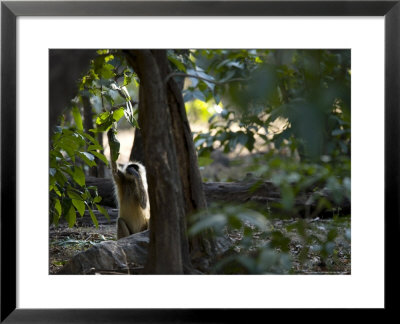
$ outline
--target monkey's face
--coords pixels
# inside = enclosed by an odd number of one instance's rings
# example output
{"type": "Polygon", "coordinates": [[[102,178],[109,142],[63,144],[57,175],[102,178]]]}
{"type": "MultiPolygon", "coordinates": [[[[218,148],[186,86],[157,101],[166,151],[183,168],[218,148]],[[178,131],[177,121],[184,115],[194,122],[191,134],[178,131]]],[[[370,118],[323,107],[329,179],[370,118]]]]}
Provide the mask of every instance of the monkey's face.
{"type": "MultiPolygon", "coordinates": [[[[148,207],[148,203],[147,184],[145,167],[138,162],[128,162],[123,168],[119,170],[115,183],[118,188],[118,198],[120,206],[122,201],[128,201],[128,202],[133,200],[139,202],[141,208],[144,209],[148,207]]],[[[114,178],[115,181],[115,175],[114,178]]]]}
{"type": "Polygon", "coordinates": [[[136,164],[130,163],[132,164],[127,165],[126,170],[125,169],[127,177],[140,178],[139,166],[136,164]]]}

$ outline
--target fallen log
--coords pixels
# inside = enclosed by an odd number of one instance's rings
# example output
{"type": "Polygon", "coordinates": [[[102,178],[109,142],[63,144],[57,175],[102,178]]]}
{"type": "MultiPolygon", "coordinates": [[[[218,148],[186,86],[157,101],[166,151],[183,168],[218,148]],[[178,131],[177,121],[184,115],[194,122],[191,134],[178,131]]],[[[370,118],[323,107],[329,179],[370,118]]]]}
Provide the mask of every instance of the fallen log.
{"type": "MultiPolygon", "coordinates": [[[[203,187],[208,205],[214,202],[222,202],[238,204],[249,202],[253,202],[272,211],[275,210],[281,199],[279,189],[272,183],[268,181],[260,181],[250,180],[252,181],[234,182],[207,182],[203,183],[203,187]]],[[[338,205],[334,201],[326,189],[318,194],[324,198],[332,205],[331,209],[324,207],[320,208],[317,204],[317,200],[313,199],[314,192],[306,192],[298,196],[295,201],[294,206],[297,215],[303,217],[329,217],[333,215],[333,207],[341,215],[349,215],[351,211],[351,204],[349,200],[345,199],[338,205]]],[[[101,204],[105,206],[116,208],[112,179],[102,178],[87,177],[86,182],[87,186],[96,186],[99,194],[102,198],[101,204]]]]}

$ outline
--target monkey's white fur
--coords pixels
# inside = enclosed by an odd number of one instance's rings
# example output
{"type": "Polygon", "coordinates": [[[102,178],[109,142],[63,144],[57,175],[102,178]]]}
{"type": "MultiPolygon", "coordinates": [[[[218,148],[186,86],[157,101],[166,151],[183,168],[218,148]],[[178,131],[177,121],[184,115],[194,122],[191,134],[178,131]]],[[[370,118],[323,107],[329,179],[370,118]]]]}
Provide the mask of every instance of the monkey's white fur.
{"type": "Polygon", "coordinates": [[[117,225],[117,239],[148,229],[150,214],[150,206],[148,196],[148,188],[145,168],[141,163],[133,161],[135,162],[129,162],[121,168],[117,167],[115,162],[112,164],[114,185],[115,189],[115,195],[118,202],[119,214],[117,225]],[[141,176],[139,181],[136,175],[127,172],[127,168],[136,165],[138,169],[137,173],[141,176]]]}

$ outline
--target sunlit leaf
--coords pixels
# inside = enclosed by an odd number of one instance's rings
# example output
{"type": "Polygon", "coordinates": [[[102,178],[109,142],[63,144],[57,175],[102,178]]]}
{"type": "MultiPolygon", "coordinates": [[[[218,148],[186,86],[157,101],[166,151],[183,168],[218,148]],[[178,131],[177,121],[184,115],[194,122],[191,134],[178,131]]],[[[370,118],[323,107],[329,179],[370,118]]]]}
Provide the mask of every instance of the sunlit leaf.
{"type": "Polygon", "coordinates": [[[75,123],[78,130],[83,130],[83,126],[82,119],[80,112],[77,106],[74,105],[72,108],[72,111],[75,123]]]}
{"type": "Polygon", "coordinates": [[[113,115],[113,120],[116,122],[120,120],[120,117],[121,119],[123,115],[124,117],[124,108],[120,107],[122,108],[119,108],[113,111],[112,117],[113,115]]]}

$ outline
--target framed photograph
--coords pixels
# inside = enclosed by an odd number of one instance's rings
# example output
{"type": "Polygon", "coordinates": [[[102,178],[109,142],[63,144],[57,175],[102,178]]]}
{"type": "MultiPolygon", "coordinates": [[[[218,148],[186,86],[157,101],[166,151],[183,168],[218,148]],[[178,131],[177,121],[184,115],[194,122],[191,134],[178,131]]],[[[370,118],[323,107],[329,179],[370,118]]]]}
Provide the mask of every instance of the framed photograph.
{"type": "Polygon", "coordinates": [[[391,296],[399,280],[392,269],[398,252],[394,240],[400,234],[399,199],[400,13],[400,1],[163,1],[1,1],[1,321],[7,323],[33,322],[70,323],[103,322],[231,322],[241,314],[254,316],[272,309],[394,309],[395,302],[391,296]],[[230,244],[218,240],[219,247],[231,244],[214,264],[205,265],[188,254],[208,230],[228,236],[230,244]],[[68,257],[97,244],[103,248],[102,263],[85,267],[81,257],[74,266],[68,257]],[[150,261],[129,258],[123,245],[131,237],[148,247],[150,261]],[[112,232],[71,230],[78,221],[100,226],[113,220],[112,232]],[[239,207],[227,207],[212,200],[223,188],[226,201],[244,203],[239,207]],[[207,204],[212,218],[196,218],[194,211],[207,204]],[[123,143],[124,127],[136,128],[133,150],[131,136],[123,143]],[[143,222],[129,221],[132,209],[143,222]],[[186,214],[194,214],[190,227],[183,220],[186,214]],[[192,119],[203,119],[207,126],[192,123],[192,119]],[[283,220],[275,220],[269,213],[279,213],[283,220]],[[162,133],[164,123],[171,125],[171,130],[162,133]],[[106,181],[98,180],[103,173],[109,173],[106,181]],[[158,216],[150,217],[149,204],[158,216]],[[64,232],[53,226],[63,222],[64,232]],[[125,207],[127,191],[133,193],[125,207]],[[143,133],[143,144],[137,144],[143,133]]]}

